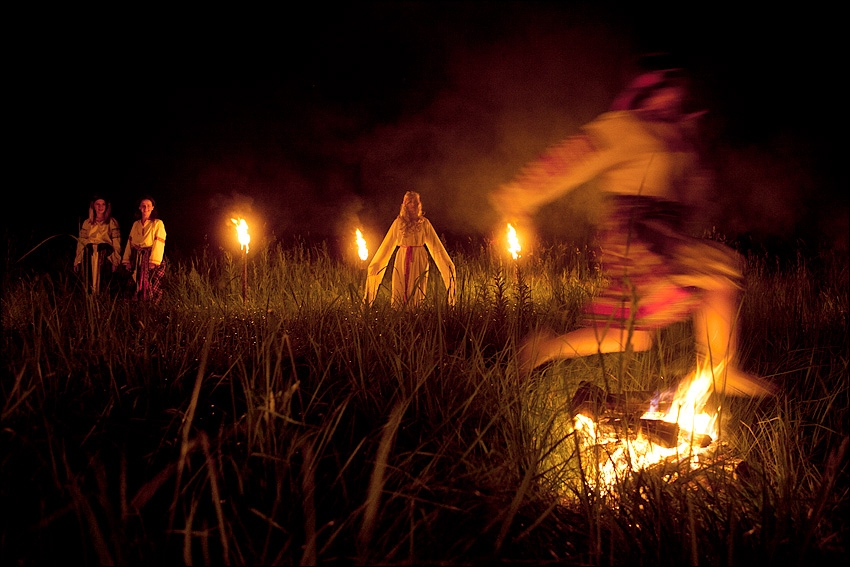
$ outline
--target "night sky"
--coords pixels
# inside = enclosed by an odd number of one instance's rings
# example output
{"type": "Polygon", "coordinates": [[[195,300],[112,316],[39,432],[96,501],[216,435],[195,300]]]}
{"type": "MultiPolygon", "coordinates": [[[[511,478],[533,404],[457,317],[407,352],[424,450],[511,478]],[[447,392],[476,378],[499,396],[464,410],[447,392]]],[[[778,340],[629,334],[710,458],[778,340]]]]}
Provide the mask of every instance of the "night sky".
{"type": "MultiPolygon", "coordinates": [[[[93,193],[110,197],[126,241],[138,196],[153,195],[169,235],[166,252],[190,253],[203,243],[239,249],[230,217],[245,216],[255,243],[301,236],[353,241],[353,228],[361,227],[375,247],[396,214],[405,190],[420,191],[427,215],[440,233],[455,238],[489,233],[499,221],[486,202],[487,191],[510,179],[524,163],[606,109],[643,52],[667,51],[691,70],[706,108],[704,146],[719,174],[722,230],[788,240],[803,238],[846,248],[848,227],[847,177],[837,158],[847,145],[834,134],[845,133],[842,40],[838,32],[839,13],[792,8],[754,14],[699,3],[711,12],[697,13],[692,2],[672,13],[645,6],[623,9],[604,2],[362,2],[262,10],[199,7],[195,13],[137,10],[47,13],[7,23],[27,32],[7,57],[11,62],[10,132],[13,141],[10,227],[17,236],[35,241],[57,234],[75,234],[93,193]]],[[[557,227],[568,237],[580,220],[557,227]]],[[[55,239],[49,245],[74,247],[71,239],[55,239]]]]}

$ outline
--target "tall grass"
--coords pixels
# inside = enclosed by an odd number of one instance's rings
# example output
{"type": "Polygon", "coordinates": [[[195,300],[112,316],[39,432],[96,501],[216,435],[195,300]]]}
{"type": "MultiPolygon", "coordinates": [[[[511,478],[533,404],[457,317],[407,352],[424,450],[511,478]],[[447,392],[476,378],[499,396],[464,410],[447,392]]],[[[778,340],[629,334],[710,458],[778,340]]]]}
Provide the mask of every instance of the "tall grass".
{"type": "Polygon", "coordinates": [[[604,283],[591,249],[553,244],[516,263],[483,245],[453,250],[458,275],[457,304],[448,308],[440,278],[431,277],[428,301],[418,309],[392,310],[386,289],[371,309],[362,304],[365,265],[336,257],[323,244],[298,243],[252,249],[248,259],[248,295],[241,297],[241,258],[209,250],[171,262],[164,298],[156,305],[134,303],[118,295],[89,296],[63,270],[21,270],[9,262],[4,276],[0,486],[0,559],[5,565],[61,562],[227,564],[467,564],[481,562],[558,562],[564,564],[732,564],[758,560],[797,564],[847,557],[848,260],[841,256],[798,257],[781,267],[765,256],[748,256],[748,285],[740,313],[747,367],[782,387],[774,400],[725,400],[722,444],[695,469],[673,460],[629,474],[608,487],[593,482],[600,449],[582,446],[568,419],[568,405],[580,381],[590,381],[612,392],[665,389],[691,369],[694,353],[688,324],[664,330],[651,351],[557,362],[520,378],[513,361],[520,338],[541,325],[564,331],[576,326],[582,303],[604,283]]]}

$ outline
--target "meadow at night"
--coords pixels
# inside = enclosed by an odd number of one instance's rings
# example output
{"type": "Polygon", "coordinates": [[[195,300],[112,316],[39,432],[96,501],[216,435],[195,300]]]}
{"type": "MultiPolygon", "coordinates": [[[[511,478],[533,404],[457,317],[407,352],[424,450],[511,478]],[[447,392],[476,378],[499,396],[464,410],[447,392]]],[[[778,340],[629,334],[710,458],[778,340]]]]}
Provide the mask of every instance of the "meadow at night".
{"type": "Polygon", "coordinates": [[[848,197],[833,131],[842,131],[835,14],[787,11],[752,17],[717,11],[696,16],[586,2],[469,2],[366,2],[273,11],[49,13],[18,20],[29,39],[12,62],[12,185],[3,229],[0,401],[0,563],[19,566],[48,563],[238,565],[384,564],[723,565],[758,563],[804,565],[848,558],[848,197]],[[601,201],[590,182],[543,207],[518,228],[522,252],[512,257],[505,221],[488,196],[544,151],[607,111],[645,54],[659,51],[689,72],[700,117],[699,152],[712,183],[702,238],[737,252],[744,273],[736,319],[742,369],[771,384],[773,397],[726,396],[704,384],[697,407],[679,386],[695,371],[694,325],[687,319],[656,331],[651,347],[548,362],[528,371],[517,362],[524,339],[542,328],[568,332],[581,326],[582,309],[608,285],[596,236],[601,201]],[[161,298],[136,300],[131,275],[122,264],[92,293],[73,267],[78,237],[94,195],[108,199],[126,246],[140,197],[150,195],[167,230],[161,298]],[[408,191],[419,192],[425,213],[454,264],[453,288],[448,290],[432,257],[425,301],[405,308],[392,303],[392,258],[373,304],[364,303],[368,266],[408,191]],[[239,244],[236,219],[247,221],[251,245],[239,244]],[[357,234],[362,234],[369,256],[359,257],[357,234]]]}

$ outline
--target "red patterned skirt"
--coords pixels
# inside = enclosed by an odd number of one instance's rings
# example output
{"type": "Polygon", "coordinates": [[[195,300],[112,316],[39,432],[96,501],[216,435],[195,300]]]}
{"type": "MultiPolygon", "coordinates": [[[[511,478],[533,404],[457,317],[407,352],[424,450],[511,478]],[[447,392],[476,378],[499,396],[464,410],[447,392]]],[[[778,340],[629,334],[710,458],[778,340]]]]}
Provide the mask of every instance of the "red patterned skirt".
{"type": "Polygon", "coordinates": [[[701,305],[703,293],[707,290],[741,286],[742,280],[740,258],[734,251],[714,241],[687,236],[681,231],[685,212],[681,205],[669,201],[648,197],[612,195],[611,213],[601,228],[600,239],[602,269],[609,279],[608,284],[586,307],[584,324],[593,326],[641,330],[658,329],[686,319],[701,305]]]}
{"type": "Polygon", "coordinates": [[[132,267],[132,275],[135,286],[133,293],[133,299],[158,302],[162,295],[162,282],[166,267],[165,257],[157,267],[150,267],[150,262],[151,248],[133,247],[132,267]]]}

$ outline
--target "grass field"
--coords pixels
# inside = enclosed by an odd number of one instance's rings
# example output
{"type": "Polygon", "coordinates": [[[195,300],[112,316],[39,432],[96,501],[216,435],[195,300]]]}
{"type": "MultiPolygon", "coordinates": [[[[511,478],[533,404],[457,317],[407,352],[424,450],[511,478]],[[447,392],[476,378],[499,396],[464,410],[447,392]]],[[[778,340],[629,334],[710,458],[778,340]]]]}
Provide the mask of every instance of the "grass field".
{"type": "Polygon", "coordinates": [[[430,299],[418,310],[392,310],[386,288],[371,309],[361,304],[366,264],[317,244],[296,241],[252,248],[248,257],[247,294],[243,302],[241,257],[218,250],[170,260],[164,297],[157,306],[132,302],[118,294],[86,295],[69,269],[70,257],[39,270],[9,254],[3,277],[0,395],[0,563],[5,565],[64,564],[413,564],[458,565],[482,563],[588,565],[659,565],[808,564],[846,559],[848,538],[848,265],[845,253],[792,254],[780,259],[766,253],[747,252],[747,283],[740,314],[745,368],[780,386],[777,398],[719,400],[723,418],[719,436],[697,462],[681,454],[644,467],[628,466],[613,479],[600,483],[599,468],[610,460],[604,444],[586,444],[570,419],[569,402],[583,380],[614,394],[667,389],[694,366],[691,330],[686,323],[662,331],[652,351],[556,362],[520,378],[513,363],[519,339],[540,326],[566,331],[576,326],[581,306],[604,283],[591,248],[552,244],[515,263],[483,243],[448,246],[458,271],[457,305],[447,308],[441,281],[431,277],[430,299]]]}

